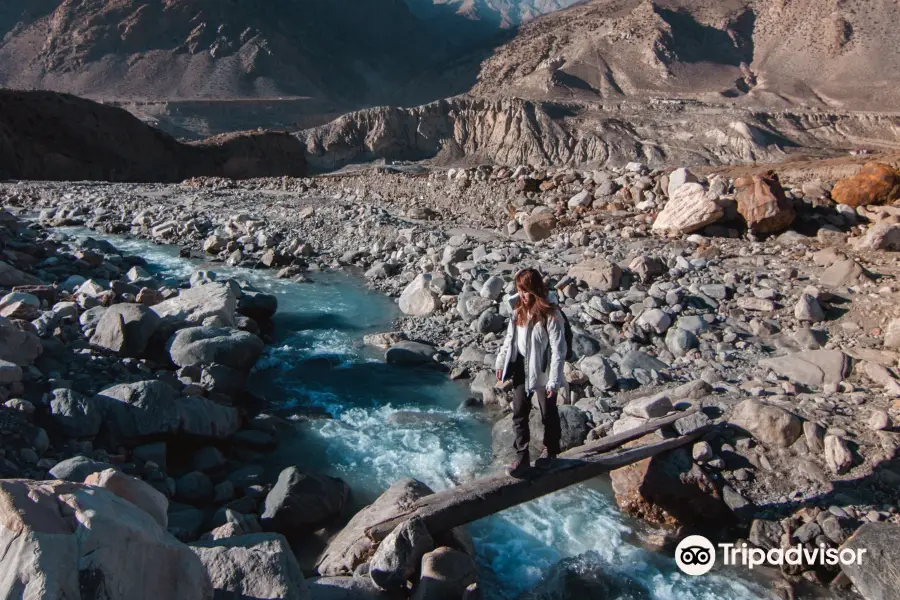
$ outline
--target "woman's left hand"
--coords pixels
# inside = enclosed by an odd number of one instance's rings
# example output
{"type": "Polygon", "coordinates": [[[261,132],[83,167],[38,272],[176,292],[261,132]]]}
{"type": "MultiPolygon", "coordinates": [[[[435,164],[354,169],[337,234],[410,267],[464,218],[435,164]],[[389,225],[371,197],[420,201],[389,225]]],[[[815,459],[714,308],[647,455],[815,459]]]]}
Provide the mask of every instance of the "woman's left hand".
{"type": "Polygon", "coordinates": [[[546,393],[547,397],[553,397],[556,392],[555,388],[548,386],[546,389],[546,393]]]}

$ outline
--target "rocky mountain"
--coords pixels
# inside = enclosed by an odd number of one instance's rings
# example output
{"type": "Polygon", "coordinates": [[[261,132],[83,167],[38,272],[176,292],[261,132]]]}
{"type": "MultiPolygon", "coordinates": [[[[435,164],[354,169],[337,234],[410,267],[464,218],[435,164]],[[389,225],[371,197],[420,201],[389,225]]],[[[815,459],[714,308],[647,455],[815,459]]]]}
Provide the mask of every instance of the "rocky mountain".
{"type": "Polygon", "coordinates": [[[853,109],[891,110],[899,97],[895,83],[900,75],[900,33],[890,25],[896,15],[896,3],[891,0],[594,0],[522,25],[515,36],[481,62],[472,94],[589,101],[634,97],[687,97],[709,101],[771,106],[808,106],[853,109]]]}
{"type": "Polygon", "coordinates": [[[269,132],[236,133],[212,138],[192,144],[181,143],[162,132],[145,125],[126,111],[64,94],[38,91],[26,92],[0,90],[0,179],[140,181],[177,181],[196,176],[218,176],[240,178],[280,175],[304,176],[306,169],[303,147],[289,134],[269,132]]]}
{"type": "Polygon", "coordinates": [[[827,156],[861,146],[899,150],[900,146],[900,119],[896,115],[813,110],[765,111],[754,108],[712,106],[694,101],[621,102],[615,105],[592,105],[507,98],[478,98],[462,96],[413,108],[374,108],[347,114],[332,122],[297,133],[306,146],[307,162],[313,170],[326,171],[379,159],[394,160],[432,160],[439,164],[486,164],[551,166],[566,165],[621,165],[638,160],[656,168],[675,164],[710,165],[781,161],[796,153],[808,156],[827,156]]]}
{"type": "Polygon", "coordinates": [[[299,135],[307,142],[311,163],[328,169],[359,160],[428,158],[449,161],[544,165],[624,163],[634,159],[651,164],[714,164],[780,160],[790,153],[828,154],[858,148],[896,150],[900,118],[892,112],[900,95],[894,82],[900,79],[900,34],[888,27],[895,4],[885,0],[594,0],[526,22],[504,44],[457,59],[438,75],[429,73],[409,84],[408,91],[468,89],[468,95],[411,109],[374,109],[352,114],[299,135]]]}
{"type": "Polygon", "coordinates": [[[5,87],[53,89],[97,98],[246,97],[298,96],[323,97],[355,103],[372,103],[387,99],[389,92],[446,55],[446,41],[429,34],[402,0],[338,0],[320,3],[307,0],[243,0],[232,2],[213,0],[9,0],[0,13],[0,85],[5,87]]]}

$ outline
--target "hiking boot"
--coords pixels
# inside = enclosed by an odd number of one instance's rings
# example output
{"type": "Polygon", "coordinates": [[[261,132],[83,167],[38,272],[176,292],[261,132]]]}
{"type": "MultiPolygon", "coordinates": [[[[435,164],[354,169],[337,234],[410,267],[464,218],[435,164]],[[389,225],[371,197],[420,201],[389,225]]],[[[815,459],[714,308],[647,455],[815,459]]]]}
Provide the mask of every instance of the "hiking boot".
{"type": "Polygon", "coordinates": [[[556,454],[552,454],[545,448],[544,448],[539,458],[535,462],[535,467],[542,470],[549,469],[552,465],[553,460],[556,458],[556,454]]]}
{"type": "Polygon", "coordinates": [[[506,474],[512,477],[518,478],[524,475],[530,467],[530,461],[528,455],[517,457],[513,463],[506,467],[506,474]]]}

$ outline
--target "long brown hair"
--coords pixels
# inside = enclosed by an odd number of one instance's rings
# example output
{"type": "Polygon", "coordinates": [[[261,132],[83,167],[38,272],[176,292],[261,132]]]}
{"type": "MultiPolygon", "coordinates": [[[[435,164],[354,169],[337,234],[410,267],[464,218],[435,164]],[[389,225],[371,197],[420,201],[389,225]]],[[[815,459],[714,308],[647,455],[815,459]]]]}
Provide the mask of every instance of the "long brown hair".
{"type": "Polygon", "coordinates": [[[516,325],[523,326],[545,321],[551,317],[556,309],[550,302],[548,296],[548,289],[540,272],[532,268],[521,270],[515,277],[515,284],[520,297],[519,303],[516,313],[516,325]]]}

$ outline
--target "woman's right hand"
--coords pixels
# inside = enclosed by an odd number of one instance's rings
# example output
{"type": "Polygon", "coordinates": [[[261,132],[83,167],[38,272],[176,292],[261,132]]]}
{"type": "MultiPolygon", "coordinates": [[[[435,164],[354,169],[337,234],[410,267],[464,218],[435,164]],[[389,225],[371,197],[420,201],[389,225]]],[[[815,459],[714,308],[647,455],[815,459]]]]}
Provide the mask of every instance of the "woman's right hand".
{"type": "Polygon", "coordinates": [[[498,369],[497,371],[496,369],[496,374],[497,380],[498,382],[502,382],[503,372],[502,370],[498,369]]]}

